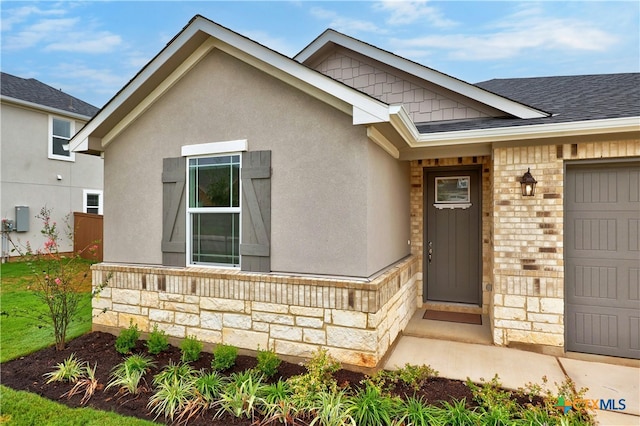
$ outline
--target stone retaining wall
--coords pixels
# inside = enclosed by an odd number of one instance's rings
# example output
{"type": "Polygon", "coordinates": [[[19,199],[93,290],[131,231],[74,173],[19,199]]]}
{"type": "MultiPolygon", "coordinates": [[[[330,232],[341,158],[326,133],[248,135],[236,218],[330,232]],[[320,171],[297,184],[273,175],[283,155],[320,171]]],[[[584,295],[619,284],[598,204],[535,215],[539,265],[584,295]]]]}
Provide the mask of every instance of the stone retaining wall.
{"type": "Polygon", "coordinates": [[[419,257],[411,256],[394,265],[369,282],[341,279],[247,273],[239,271],[202,268],[174,268],[100,263],[92,267],[93,283],[100,283],[110,276],[108,285],[93,302],[94,330],[112,331],[128,327],[132,320],[143,331],[150,331],[155,323],[170,336],[180,338],[194,334],[201,342],[231,344],[243,349],[272,348],[283,356],[308,357],[320,347],[325,348],[342,363],[365,368],[376,367],[416,310],[419,257]]]}

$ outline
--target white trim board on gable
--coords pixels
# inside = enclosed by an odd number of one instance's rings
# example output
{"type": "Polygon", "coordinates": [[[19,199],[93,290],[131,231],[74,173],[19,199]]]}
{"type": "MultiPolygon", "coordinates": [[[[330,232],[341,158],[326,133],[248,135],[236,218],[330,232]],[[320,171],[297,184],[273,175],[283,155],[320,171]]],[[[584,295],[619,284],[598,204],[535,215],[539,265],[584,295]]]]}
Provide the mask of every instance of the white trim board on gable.
{"type": "Polygon", "coordinates": [[[434,84],[455,92],[519,118],[523,119],[548,117],[550,114],[492,93],[478,87],[416,63],[330,29],[322,34],[295,56],[294,60],[304,64],[326,46],[332,44],[341,46],[408,73],[434,84]]]}

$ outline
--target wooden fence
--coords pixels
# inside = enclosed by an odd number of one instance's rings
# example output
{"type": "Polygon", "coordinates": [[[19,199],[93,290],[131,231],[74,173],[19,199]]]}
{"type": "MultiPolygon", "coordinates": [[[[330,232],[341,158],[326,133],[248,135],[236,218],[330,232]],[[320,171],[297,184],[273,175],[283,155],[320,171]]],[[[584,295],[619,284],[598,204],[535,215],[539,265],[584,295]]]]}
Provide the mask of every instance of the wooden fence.
{"type": "Polygon", "coordinates": [[[103,259],[103,215],[74,212],[74,253],[82,252],[81,256],[84,258],[101,262],[103,259]],[[97,246],[96,252],[90,252],[87,248],[93,245],[97,246]]]}

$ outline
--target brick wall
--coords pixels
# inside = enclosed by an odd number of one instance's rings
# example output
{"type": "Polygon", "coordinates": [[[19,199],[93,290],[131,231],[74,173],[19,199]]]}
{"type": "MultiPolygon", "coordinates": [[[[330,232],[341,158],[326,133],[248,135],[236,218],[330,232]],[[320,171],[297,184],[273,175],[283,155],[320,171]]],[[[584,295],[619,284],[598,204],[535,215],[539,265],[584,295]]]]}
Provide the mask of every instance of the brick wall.
{"type": "Polygon", "coordinates": [[[100,283],[109,275],[109,284],[93,302],[94,318],[93,329],[116,333],[133,321],[143,331],[148,331],[156,324],[169,335],[178,338],[194,335],[203,342],[231,344],[243,349],[272,348],[281,355],[308,357],[319,347],[327,348],[338,360],[346,364],[366,368],[376,367],[398,335],[404,328],[416,309],[416,284],[419,263],[417,257],[412,256],[391,267],[370,282],[347,280],[246,273],[234,270],[219,270],[200,268],[169,268],[97,264],[92,267],[93,283],[100,283]]]}
{"type": "Polygon", "coordinates": [[[636,156],[640,155],[640,141],[610,142],[499,148],[494,149],[493,185],[494,189],[494,289],[492,301],[493,337],[496,344],[505,345],[514,342],[564,347],[564,266],[563,233],[564,162],[568,160],[595,159],[636,156]],[[535,197],[521,197],[519,180],[529,167],[538,184],[535,197]]]}

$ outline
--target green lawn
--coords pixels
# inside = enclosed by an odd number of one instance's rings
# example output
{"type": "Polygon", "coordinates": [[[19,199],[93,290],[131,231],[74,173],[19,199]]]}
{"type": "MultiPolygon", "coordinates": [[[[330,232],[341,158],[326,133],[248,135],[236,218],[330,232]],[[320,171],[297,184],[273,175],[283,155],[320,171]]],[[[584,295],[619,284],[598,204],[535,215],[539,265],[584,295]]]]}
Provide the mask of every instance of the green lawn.
{"type": "MultiPolygon", "coordinates": [[[[47,313],[46,306],[27,288],[30,284],[30,267],[22,261],[2,264],[0,269],[2,284],[0,292],[0,331],[0,362],[4,362],[41,349],[50,346],[54,343],[53,331],[49,321],[37,320],[38,315],[47,313]]],[[[78,320],[69,325],[67,335],[67,340],[81,335],[91,330],[91,300],[90,293],[83,294],[78,320]]],[[[91,264],[86,263],[87,270],[91,264]]]]}
{"type": "Polygon", "coordinates": [[[17,391],[4,386],[0,386],[0,424],[5,425],[26,426],[30,425],[67,426],[79,425],[88,426],[139,426],[154,425],[154,423],[138,419],[121,416],[117,414],[86,408],[78,408],[74,409],[27,392],[17,391]]]}
{"type": "MultiPolygon", "coordinates": [[[[0,319],[0,362],[4,362],[55,344],[52,328],[33,318],[40,312],[45,312],[46,308],[40,300],[29,291],[31,268],[23,262],[1,264],[0,273],[0,311],[2,315],[0,319]]],[[[32,425],[57,425],[136,426],[153,425],[154,423],[87,408],[73,409],[27,392],[17,391],[0,385],[0,424],[21,426],[32,425]]],[[[86,292],[83,297],[82,309],[80,311],[80,320],[71,324],[68,330],[68,340],[83,334],[91,330],[91,318],[90,293],[86,292]]],[[[90,263],[86,262],[86,270],[90,268],[90,263]]]]}

